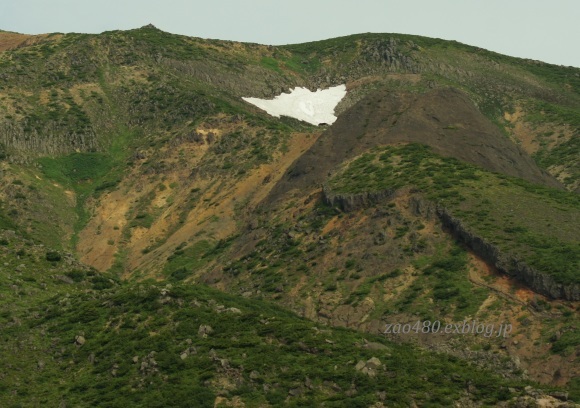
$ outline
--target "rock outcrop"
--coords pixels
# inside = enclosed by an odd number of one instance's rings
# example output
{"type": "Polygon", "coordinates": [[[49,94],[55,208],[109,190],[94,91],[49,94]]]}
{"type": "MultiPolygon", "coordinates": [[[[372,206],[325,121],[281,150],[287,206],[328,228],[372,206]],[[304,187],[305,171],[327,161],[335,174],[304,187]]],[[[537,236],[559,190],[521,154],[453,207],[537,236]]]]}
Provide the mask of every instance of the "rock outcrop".
{"type": "Polygon", "coordinates": [[[512,256],[502,253],[497,247],[469,231],[462,221],[448,213],[445,209],[441,207],[437,209],[437,213],[444,227],[450,230],[452,234],[465,243],[479,256],[486,262],[492,265],[501,272],[517,279],[536,292],[554,299],[562,299],[574,301],[580,300],[580,285],[575,284],[567,285],[555,281],[553,277],[540,272],[529,266],[524,262],[512,256]]]}
{"type": "MultiPolygon", "coordinates": [[[[537,293],[556,299],[563,299],[573,301],[580,301],[580,285],[576,284],[567,285],[558,282],[551,276],[536,270],[515,257],[504,253],[498,248],[481,237],[468,230],[461,220],[452,216],[445,208],[435,205],[417,197],[412,197],[409,202],[412,211],[415,215],[430,218],[434,211],[444,227],[450,231],[455,237],[466,244],[480,257],[489,264],[494,266],[498,271],[518,280],[537,293]]],[[[378,203],[386,201],[395,197],[397,191],[390,189],[374,192],[364,192],[356,194],[340,194],[332,192],[328,186],[323,185],[323,199],[325,203],[346,212],[367,208],[378,203]]]]}
{"type": "Polygon", "coordinates": [[[327,186],[323,186],[323,199],[326,204],[340,209],[345,212],[356,211],[354,210],[363,209],[380,202],[385,201],[394,197],[395,191],[391,189],[375,192],[366,192],[355,194],[337,194],[332,192],[327,186]]]}
{"type": "Polygon", "coordinates": [[[90,127],[79,130],[68,128],[62,125],[51,122],[44,124],[41,129],[27,128],[28,123],[16,123],[4,121],[0,123],[0,144],[5,147],[3,148],[10,157],[13,153],[20,158],[23,156],[35,156],[68,154],[76,151],[85,152],[96,151],[100,149],[100,144],[94,129],[90,127]]]}

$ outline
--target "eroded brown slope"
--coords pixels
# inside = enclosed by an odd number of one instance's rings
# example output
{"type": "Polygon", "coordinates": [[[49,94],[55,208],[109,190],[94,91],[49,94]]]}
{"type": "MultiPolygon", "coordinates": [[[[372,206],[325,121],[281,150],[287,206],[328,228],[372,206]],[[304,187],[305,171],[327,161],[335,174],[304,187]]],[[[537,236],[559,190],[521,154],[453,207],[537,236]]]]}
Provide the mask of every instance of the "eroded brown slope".
{"type": "Polygon", "coordinates": [[[275,300],[305,317],[323,324],[347,327],[372,333],[383,332],[387,323],[415,324],[419,319],[449,323],[476,321],[497,327],[508,322],[513,328],[512,333],[505,337],[421,334],[392,335],[394,341],[410,341],[481,364],[509,376],[514,371],[527,370],[529,377],[541,382],[561,385],[578,375],[577,357],[549,351],[556,338],[569,329],[571,316],[576,306],[575,302],[555,301],[535,293],[491,267],[473,253],[468,253],[465,267],[438,283],[433,280],[438,272],[430,272],[426,266],[447,259],[455,250],[454,240],[438,219],[435,208],[412,189],[401,189],[386,201],[350,212],[330,211],[319,205],[322,198],[319,190],[310,195],[303,191],[286,200],[271,212],[260,215],[248,225],[241,239],[235,241],[227,253],[210,269],[196,273],[196,280],[248,297],[260,297],[275,300]],[[459,294],[451,299],[445,299],[439,294],[442,289],[461,288],[459,294]],[[545,311],[542,305],[549,305],[551,312],[545,311]]]}
{"type": "Polygon", "coordinates": [[[57,39],[63,36],[59,34],[55,35],[46,34],[36,35],[30,35],[11,32],[0,32],[0,52],[37,44],[37,43],[41,42],[50,36],[57,39]]]}
{"type": "Polygon", "coordinates": [[[3,51],[15,48],[33,36],[23,34],[8,32],[0,32],[0,51],[3,51]]]}
{"type": "Polygon", "coordinates": [[[466,94],[451,88],[438,88],[424,94],[404,93],[394,93],[385,89],[369,95],[341,115],[338,119],[300,159],[295,162],[286,176],[273,191],[268,201],[274,202],[289,190],[318,186],[336,166],[374,146],[403,142],[414,142],[429,145],[439,154],[456,158],[492,171],[522,178],[535,183],[561,188],[560,182],[538,167],[527,153],[502,134],[500,130],[482,114],[466,94]]]}
{"type": "MultiPolygon", "coordinates": [[[[138,271],[156,277],[161,275],[168,258],[181,243],[195,244],[205,240],[211,242],[226,238],[238,232],[237,219],[259,203],[279,180],[291,164],[315,141],[318,133],[293,133],[288,141],[288,149],[275,155],[273,160],[250,169],[243,177],[235,177],[228,173],[204,174],[200,170],[208,160],[219,160],[211,150],[212,142],[180,142],[155,152],[147,152],[166,165],[160,173],[155,175],[147,165],[142,163],[126,174],[118,189],[105,194],[93,203],[93,215],[78,237],[77,252],[83,262],[101,271],[109,270],[118,263],[120,272],[128,276],[138,271]],[[134,222],[138,212],[154,218],[148,226],[134,222]]],[[[222,134],[232,130],[248,129],[243,123],[211,129],[212,134],[220,141],[222,134]]]]}

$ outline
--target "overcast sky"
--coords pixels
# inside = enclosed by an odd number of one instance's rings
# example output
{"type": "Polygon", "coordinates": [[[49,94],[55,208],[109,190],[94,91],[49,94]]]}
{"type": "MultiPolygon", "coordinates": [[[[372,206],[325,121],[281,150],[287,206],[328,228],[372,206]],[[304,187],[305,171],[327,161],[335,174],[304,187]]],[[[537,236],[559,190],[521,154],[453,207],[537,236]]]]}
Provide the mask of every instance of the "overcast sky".
{"type": "Polygon", "coordinates": [[[556,64],[580,67],[580,0],[306,0],[109,0],[0,0],[0,29],[30,34],[53,32],[72,32],[97,33],[110,30],[135,28],[151,23],[165,31],[198,37],[253,42],[275,45],[310,41],[363,32],[406,33],[455,40],[512,56],[536,59],[556,64]]]}

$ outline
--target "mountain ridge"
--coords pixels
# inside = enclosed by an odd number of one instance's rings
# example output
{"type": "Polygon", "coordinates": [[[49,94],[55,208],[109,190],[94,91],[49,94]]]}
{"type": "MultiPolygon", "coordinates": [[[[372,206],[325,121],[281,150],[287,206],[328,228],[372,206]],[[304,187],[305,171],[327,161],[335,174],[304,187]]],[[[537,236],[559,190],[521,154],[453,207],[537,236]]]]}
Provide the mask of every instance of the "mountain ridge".
{"type": "MultiPolygon", "coordinates": [[[[339,122],[320,137],[311,150],[307,152],[292,166],[287,176],[288,183],[279,185],[278,190],[284,192],[293,188],[292,182],[297,184],[302,177],[307,177],[309,185],[320,185],[331,168],[365,150],[381,144],[391,144],[401,142],[417,142],[431,146],[440,154],[452,156],[490,170],[516,176],[552,187],[561,188],[559,183],[540,169],[527,158],[524,152],[508,141],[484,121],[467,107],[465,96],[451,89],[432,90],[425,94],[425,101],[415,99],[413,109],[424,111],[411,117],[408,113],[411,95],[372,94],[344,113],[339,122]],[[326,167],[316,171],[313,175],[308,175],[314,167],[315,162],[326,167]],[[481,150],[488,146],[499,149],[492,152],[481,150]],[[513,149],[508,157],[500,157],[509,149],[513,149]],[[424,124],[425,119],[431,120],[436,125],[424,124]],[[317,161],[321,157],[325,158],[324,164],[317,161]],[[509,167],[501,163],[502,159],[509,163],[509,167]],[[448,104],[441,110],[442,101],[448,104]],[[431,112],[424,112],[430,106],[431,112]],[[385,105],[380,103],[386,98],[385,105]]],[[[299,183],[299,188],[307,186],[299,183]]]]}
{"type": "Polygon", "coordinates": [[[144,29],[150,29],[172,35],[190,38],[222,42],[227,43],[238,43],[274,47],[296,47],[314,44],[319,44],[332,41],[338,39],[354,38],[366,36],[382,36],[389,35],[401,37],[406,37],[410,39],[419,38],[429,42],[444,42],[466,48],[474,52],[486,52],[501,57],[507,57],[535,64],[543,64],[551,66],[566,68],[580,69],[580,67],[553,63],[539,59],[512,56],[499,52],[490,50],[484,47],[470,44],[451,39],[446,39],[421,35],[390,32],[364,32],[353,34],[348,34],[340,36],[293,43],[275,44],[271,44],[247,41],[242,41],[214,38],[208,38],[191,35],[174,33],[162,30],[153,24],[149,23],[140,27],[124,29],[106,30],[99,33],[63,32],[55,32],[35,34],[28,34],[20,32],[0,29],[0,33],[11,34],[15,34],[25,36],[42,36],[65,35],[73,35],[77,34],[84,35],[92,35],[96,36],[112,32],[141,30],[144,29]]]}
{"type": "MultiPolygon", "coordinates": [[[[57,385],[60,370],[85,372],[59,392],[73,392],[71,402],[91,405],[99,394],[89,385],[95,377],[113,405],[116,387],[139,390],[131,404],[155,399],[154,390],[139,386],[145,377],[164,389],[188,393],[176,366],[188,371],[207,392],[208,405],[237,404],[276,406],[323,399],[330,392],[339,407],[354,399],[361,405],[405,403],[448,404],[450,400],[466,398],[462,387],[451,387],[452,399],[431,391],[432,396],[403,392],[400,398],[382,393],[366,376],[374,370],[370,355],[357,370],[346,367],[329,383],[305,367],[295,372],[297,350],[315,355],[333,344],[313,337],[301,343],[287,332],[298,320],[284,316],[271,332],[265,316],[243,315],[287,363],[274,365],[270,347],[263,345],[275,371],[248,370],[243,356],[222,354],[251,338],[253,327],[235,324],[213,303],[195,304],[196,298],[219,298],[235,309],[256,302],[273,302],[318,326],[327,325],[339,337],[375,335],[386,323],[432,321],[448,324],[473,319],[495,325],[512,324],[512,339],[420,335],[385,339],[389,342],[412,342],[474,367],[482,365],[522,382],[539,381],[547,387],[564,387],[576,401],[580,396],[578,364],[578,303],[574,288],[578,281],[578,226],[580,176],[580,70],[527,61],[444,40],[397,34],[362,34],[294,45],[272,46],[179,36],[146,26],[139,29],[98,34],[53,34],[0,53],[0,221],[2,254],[7,260],[0,277],[7,284],[0,288],[1,327],[14,334],[31,354],[24,361],[4,361],[57,385]],[[335,124],[317,127],[288,117],[275,118],[243,101],[242,97],[271,98],[295,86],[314,89],[346,84],[347,94],[337,107],[335,124]],[[559,284],[558,291],[545,282],[516,278],[525,266],[559,284]],[[470,234],[454,234],[436,210],[442,208],[470,234]],[[477,250],[474,236],[497,248],[499,263],[477,250]],[[215,335],[188,320],[202,317],[221,323],[215,335]],[[50,350],[55,366],[40,358],[38,350],[50,350]],[[196,358],[185,340],[203,343],[196,358]],[[130,337],[136,349],[112,348],[130,337]],[[284,371],[305,377],[291,382],[284,371]],[[62,340],[43,339],[42,330],[62,340]],[[81,397],[89,389],[92,403],[81,397]]],[[[467,385],[466,391],[478,405],[535,399],[522,386],[499,382],[489,383],[491,400],[467,385]]],[[[17,369],[9,375],[10,402],[27,401],[17,369]]],[[[61,397],[41,384],[36,390],[52,403],[61,397]]],[[[479,381],[480,372],[473,369],[456,381],[479,381]]],[[[358,347],[341,343],[341,353],[357,353],[358,347]]],[[[21,347],[6,336],[6,351],[21,347]]],[[[426,378],[427,389],[436,386],[435,376],[426,378]]],[[[159,400],[176,402],[163,392],[159,400]]]]}

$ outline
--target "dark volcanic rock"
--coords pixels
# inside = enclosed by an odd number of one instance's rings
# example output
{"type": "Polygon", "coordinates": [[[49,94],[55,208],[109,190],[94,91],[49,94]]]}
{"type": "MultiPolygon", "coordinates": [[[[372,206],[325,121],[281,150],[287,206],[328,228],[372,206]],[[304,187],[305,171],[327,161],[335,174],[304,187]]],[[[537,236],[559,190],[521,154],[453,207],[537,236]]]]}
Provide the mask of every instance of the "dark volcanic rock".
{"type": "Polygon", "coordinates": [[[566,285],[556,282],[553,277],[540,272],[532,268],[523,262],[513,257],[507,255],[503,253],[496,247],[482,238],[474,234],[467,229],[460,220],[454,217],[443,208],[439,208],[437,212],[444,227],[448,228],[455,236],[465,243],[479,256],[485,261],[495,267],[501,272],[513,277],[522,282],[536,292],[555,299],[564,299],[574,301],[580,300],[580,285],[574,284],[570,285],[566,285]]]}
{"type": "Polygon", "coordinates": [[[326,204],[336,207],[345,212],[353,211],[359,209],[367,208],[372,205],[389,199],[395,196],[395,190],[385,190],[377,192],[365,192],[358,194],[337,194],[333,193],[325,185],[323,188],[323,199],[326,204]]]}
{"type": "MultiPolygon", "coordinates": [[[[503,253],[495,246],[468,230],[460,219],[454,217],[443,208],[439,207],[419,197],[411,197],[408,202],[413,213],[418,216],[429,217],[435,212],[445,228],[446,228],[457,238],[468,245],[478,256],[501,272],[518,280],[536,292],[554,299],[562,299],[574,301],[580,300],[580,285],[575,284],[567,285],[555,281],[552,276],[539,272],[522,261],[503,253]]],[[[357,194],[335,194],[327,186],[323,186],[323,200],[327,204],[347,212],[363,209],[393,198],[396,194],[396,190],[385,190],[377,192],[365,192],[357,194]]]]}
{"type": "Polygon", "coordinates": [[[264,203],[274,203],[289,191],[318,188],[340,164],[361,154],[376,146],[403,143],[420,143],[430,146],[435,153],[479,166],[487,170],[521,178],[535,183],[557,188],[563,188],[558,181],[536,165],[531,157],[502,133],[492,122],[483,115],[467,95],[453,88],[436,88],[423,94],[397,93],[387,90],[380,90],[368,95],[338,117],[337,121],[322,134],[312,147],[293,163],[287,173],[272,190],[264,203]]]}

